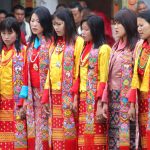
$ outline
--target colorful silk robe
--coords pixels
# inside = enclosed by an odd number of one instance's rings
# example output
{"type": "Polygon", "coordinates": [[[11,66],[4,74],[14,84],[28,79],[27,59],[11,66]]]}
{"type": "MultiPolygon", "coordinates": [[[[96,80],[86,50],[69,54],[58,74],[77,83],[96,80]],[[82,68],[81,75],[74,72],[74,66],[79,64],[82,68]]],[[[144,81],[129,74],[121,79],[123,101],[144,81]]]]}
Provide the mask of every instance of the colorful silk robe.
{"type": "Polygon", "coordinates": [[[31,80],[30,67],[30,63],[35,63],[30,61],[32,60],[30,59],[34,48],[33,45],[34,45],[32,42],[31,46],[28,47],[27,52],[27,60],[25,72],[26,72],[27,77],[23,77],[26,79],[27,79],[28,91],[28,96],[26,101],[27,109],[26,115],[27,121],[28,141],[28,148],[33,150],[36,149],[46,150],[50,149],[50,147],[48,143],[49,142],[48,137],[49,139],[48,120],[47,116],[43,109],[41,105],[41,96],[43,92],[44,86],[49,66],[49,48],[51,44],[51,40],[46,40],[44,36],[40,39],[40,43],[39,54],[37,58],[39,60],[37,65],[38,67],[39,75],[38,79],[34,79],[37,77],[32,77],[32,79],[39,80],[40,87],[38,88],[36,88],[32,87],[31,80]]]}
{"type": "Polygon", "coordinates": [[[65,43],[60,46],[59,47],[57,42],[56,46],[52,45],[50,49],[51,56],[50,57],[50,69],[47,78],[45,86],[45,90],[43,96],[43,103],[49,103],[50,103],[52,115],[51,117],[52,137],[51,141],[52,147],[53,150],[76,150],[77,148],[77,133],[75,121],[74,114],[70,107],[73,102],[73,93],[70,91],[78,77],[79,73],[79,61],[80,55],[82,51],[84,42],[82,38],[81,37],[77,37],[75,43],[69,44],[70,45],[65,44],[65,43]],[[49,102],[47,100],[49,94],[51,98],[51,101],[49,102]],[[60,52],[57,51],[58,49],[62,51],[60,52]],[[51,91],[48,95],[47,91],[48,92],[51,91]],[[57,54],[56,51],[58,52],[57,54]]]}
{"type": "Polygon", "coordinates": [[[27,148],[27,139],[26,126],[26,122],[27,121],[18,119],[18,107],[17,107],[19,100],[19,95],[21,88],[23,84],[23,68],[25,63],[26,47],[22,45],[21,48],[21,52],[17,53],[15,48],[13,45],[7,52],[6,48],[2,49],[2,53],[0,55],[0,149],[5,150],[9,149],[14,150],[26,150],[27,148]]]}
{"type": "Polygon", "coordinates": [[[135,149],[135,133],[136,129],[135,127],[135,123],[131,123],[128,118],[128,112],[130,104],[128,101],[128,91],[129,93],[132,78],[133,70],[133,63],[134,65],[133,56],[134,52],[129,49],[125,47],[125,43],[123,43],[120,41],[114,45],[112,49],[112,53],[110,58],[109,73],[108,84],[107,88],[104,92],[103,96],[102,101],[108,101],[108,105],[109,105],[108,109],[109,113],[108,126],[108,143],[109,149],[118,149],[118,148],[123,150],[126,149],[135,149]]]}
{"type": "Polygon", "coordinates": [[[135,103],[136,101],[136,96],[138,93],[138,97],[139,111],[138,109],[139,117],[139,130],[140,135],[139,137],[140,143],[138,148],[140,148],[143,150],[148,150],[150,149],[150,145],[148,141],[150,140],[150,47],[147,41],[144,41],[142,40],[138,42],[136,48],[136,56],[134,70],[133,78],[132,79],[131,90],[129,98],[130,102],[135,103]],[[141,67],[141,64],[145,64],[145,67],[141,67]]]}
{"type": "Polygon", "coordinates": [[[101,100],[101,99],[108,77],[109,58],[110,54],[110,48],[108,45],[104,44],[98,49],[94,49],[91,47],[89,53],[88,51],[86,55],[84,55],[88,49],[85,48],[81,56],[80,60],[80,92],[79,113],[79,131],[78,136],[79,134],[78,141],[78,145],[79,149],[87,149],[91,150],[98,149],[103,149],[105,150],[107,145],[106,132],[106,124],[102,124],[98,123],[96,119],[97,99],[101,100]],[[84,58],[82,57],[85,56],[84,58]]]}

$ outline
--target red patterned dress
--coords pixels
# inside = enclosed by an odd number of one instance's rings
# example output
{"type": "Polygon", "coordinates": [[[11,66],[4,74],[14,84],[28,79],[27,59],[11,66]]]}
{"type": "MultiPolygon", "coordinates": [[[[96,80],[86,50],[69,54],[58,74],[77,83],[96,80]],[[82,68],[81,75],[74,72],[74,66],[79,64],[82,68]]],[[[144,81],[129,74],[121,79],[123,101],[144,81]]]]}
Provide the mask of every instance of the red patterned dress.
{"type": "Polygon", "coordinates": [[[46,78],[49,66],[49,49],[51,44],[51,40],[46,40],[44,36],[42,36],[41,39],[36,38],[34,42],[29,45],[27,51],[27,55],[26,66],[24,70],[24,86],[28,86],[28,93],[26,101],[25,99],[26,107],[27,128],[28,136],[28,148],[32,150],[48,150],[51,148],[49,142],[49,135],[50,135],[48,127],[48,117],[45,112],[41,104],[41,97],[44,87],[44,85],[46,78]],[[34,43],[38,43],[37,45],[34,43]]]}
{"type": "Polygon", "coordinates": [[[73,97],[74,95],[71,90],[78,78],[79,72],[79,60],[81,52],[82,51],[84,42],[82,38],[78,36],[76,39],[75,43],[65,44],[65,40],[61,38],[59,39],[57,43],[52,45],[50,49],[50,68],[49,73],[48,73],[43,96],[42,101],[43,99],[43,103],[49,103],[50,105],[50,109],[52,113],[51,116],[51,130],[52,136],[51,140],[52,150],[77,150],[77,129],[75,119],[75,115],[70,106],[72,105],[73,101],[73,97]],[[51,101],[47,101],[49,96],[51,97],[51,101]]]}
{"type": "Polygon", "coordinates": [[[107,142],[106,133],[107,126],[106,123],[99,123],[96,118],[97,102],[100,101],[108,78],[109,57],[110,55],[110,48],[108,45],[104,44],[97,49],[92,48],[93,44],[94,43],[91,42],[87,43],[84,49],[80,59],[80,90],[79,111],[79,121],[78,142],[78,149],[81,150],[106,150],[107,146],[107,142]]]}
{"type": "Polygon", "coordinates": [[[109,70],[108,86],[106,92],[104,90],[103,98],[104,100],[108,99],[108,110],[109,114],[108,121],[108,142],[109,150],[119,150],[117,149],[124,150],[135,149],[135,143],[136,129],[135,122],[130,122],[129,118],[128,117],[128,113],[130,106],[130,104],[128,100],[128,92],[130,91],[131,83],[133,72],[134,61],[133,60],[133,51],[126,47],[125,48],[126,43],[119,40],[113,47],[110,59],[109,70]]]}
{"type": "Polygon", "coordinates": [[[25,61],[26,47],[22,45],[21,48],[21,52],[17,53],[15,48],[13,44],[8,50],[6,47],[3,47],[2,51],[0,55],[0,149],[3,150],[20,150],[26,150],[27,148],[27,140],[26,125],[26,121],[24,120],[20,120],[18,117],[18,108],[17,106],[19,102],[19,95],[21,88],[23,84],[23,68],[25,64],[25,61]]]}
{"type": "Polygon", "coordinates": [[[136,58],[135,62],[134,73],[132,81],[132,87],[129,99],[131,103],[132,102],[135,103],[136,99],[136,93],[138,93],[139,115],[139,140],[140,138],[139,148],[143,150],[149,150],[150,148],[150,142],[149,144],[150,138],[150,46],[147,41],[141,41],[137,44],[136,53],[136,58]]]}

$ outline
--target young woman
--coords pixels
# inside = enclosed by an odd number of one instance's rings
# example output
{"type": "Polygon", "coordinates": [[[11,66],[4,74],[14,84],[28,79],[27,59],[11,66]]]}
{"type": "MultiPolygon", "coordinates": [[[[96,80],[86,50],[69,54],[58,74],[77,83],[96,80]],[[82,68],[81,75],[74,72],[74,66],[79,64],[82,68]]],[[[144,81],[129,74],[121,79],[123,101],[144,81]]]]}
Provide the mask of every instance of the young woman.
{"type": "Polygon", "coordinates": [[[136,95],[138,95],[138,99],[139,109],[138,114],[139,112],[139,123],[140,143],[139,148],[141,148],[143,150],[148,150],[150,149],[150,145],[148,141],[150,141],[150,94],[150,10],[139,13],[138,16],[137,20],[138,30],[139,34],[142,40],[137,43],[136,50],[136,57],[135,61],[134,72],[131,85],[132,87],[130,95],[129,100],[131,103],[130,112],[129,114],[131,118],[133,118],[135,114],[134,106],[136,101],[136,95]]]}
{"type": "Polygon", "coordinates": [[[76,107],[75,103],[77,102],[78,80],[79,70],[79,60],[81,52],[83,48],[84,42],[82,38],[76,35],[76,30],[75,25],[72,14],[68,9],[59,9],[54,13],[53,18],[54,38],[54,42],[50,49],[50,66],[49,71],[46,82],[45,89],[42,100],[43,104],[48,104],[48,97],[51,97],[50,107],[51,113],[51,117],[52,139],[52,149],[63,150],[61,149],[70,150],[77,150],[77,133],[74,115],[74,112],[76,107]]]}
{"type": "MultiPolygon", "coordinates": [[[[108,120],[108,143],[109,149],[117,150],[118,149],[135,149],[135,126],[133,122],[131,123],[128,117],[129,105],[128,98],[128,94],[130,87],[133,71],[134,60],[134,49],[138,39],[136,20],[136,15],[131,11],[125,8],[123,9],[122,9],[115,15],[114,19],[115,23],[114,28],[115,26],[115,32],[118,39],[118,40],[115,44],[112,49],[112,53],[110,58],[109,73],[107,92],[104,92],[103,98],[104,102],[107,99],[104,95],[108,95],[108,108],[109,113],[108,120]]],[[[103,109],[105,115],[107,107],[107,103],[104,103],[103,109]]]]}
{"type": "Polygon", "coordinates": [[[19,149],[27,149],[27,143],[26,124],[25,120],[20,120],[18,117],[18,110],[17,106],[19,102],[19,95],[23,82],[23,69],[25,64],[26,48],[23,44],[22,46],[20,41],[21,37],[21,33],[20,28],[15,18],[9,17],[0,23],[0,31],[2,42],[1,40],[0,47],[0,149],[12,149],[10,150],[19,149]]]}
{"type": "MultiPolygon", "coordinates": [[[[28,45],[27,54],[26,66],[24,74],[24,85],[20,94],[20,97],[25,98],[27,98],[27,112],[26,112],[28,136],[28,148],[33,149],[38,149],[42,150],[45,149],[49,149],[48,138],[48,122],[46,114],[43,109],[41,103],[41,97],[43,90],[45,81],[49,66],[49,49],[51,44],[52,22],[52,18],[48,9],[44,7],[38,7],[33,10],[33,12],[31,16],[30,23],[32,34],[30,41],[28,45]]],[[[20,103],[21,105],[21,100],[20,103]]]]}
{"type": "Polygon", "coordinates": [[[108,75],[109,60],[110,52],[110,47],[106,44],[104,32],[104,23],[103,21],[100,17],[93,15],[89,16],[87,16],[81,23],[82,35],[86,43],[83,51],[80,58],[80,91],[79,114],[79,130],[78,145],[79,149],[93,150],[98,149],[105,150],[106,148],[106,124],[102,123],[99,123],[97,119],[96,118],[96,111],[102,110],[101,99],[105,85],[106,81],[107,83],[108,75]]]}

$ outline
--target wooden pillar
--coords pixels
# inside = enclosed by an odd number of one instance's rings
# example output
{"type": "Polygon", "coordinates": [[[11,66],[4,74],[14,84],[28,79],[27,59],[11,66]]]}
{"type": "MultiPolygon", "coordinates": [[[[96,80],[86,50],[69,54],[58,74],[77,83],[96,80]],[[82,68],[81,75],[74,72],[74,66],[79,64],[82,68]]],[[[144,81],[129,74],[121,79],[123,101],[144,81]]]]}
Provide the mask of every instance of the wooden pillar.
{"type": "Polygon", "coordinates": [[[15,4],[20,4],[25,7],[35,7],[35,0],[13,0],[13,6],[17,5],[15,4]]]}
{"type": "Polygon", "coordinates": [[[35,5],[35,0],[25,0],[25,7],[34,7],[35,5]]]}

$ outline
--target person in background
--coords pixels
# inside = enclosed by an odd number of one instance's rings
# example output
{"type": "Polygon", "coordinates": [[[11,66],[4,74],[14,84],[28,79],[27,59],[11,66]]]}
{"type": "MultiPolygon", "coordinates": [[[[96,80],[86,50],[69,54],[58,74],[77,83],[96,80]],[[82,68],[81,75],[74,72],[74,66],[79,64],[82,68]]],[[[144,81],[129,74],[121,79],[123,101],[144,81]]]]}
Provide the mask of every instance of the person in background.
{"type": "Polygon", "coordinates": [[[109,72],[109,76],[107,85],[102,98],[102,102],[104,102],[103,107],[103,113],[106,118],[107,110],[108,112],[108,148],[112,150],[113,148],[114,150],[121,149],[135,149],[135,133],[136,129],[135,124],[135,119],[133,118],[131,123],[128,116],[128,112],[130,108],[130,104],[128,98],[128,94],[130,90],[131,86],[131,82],[133,73],[134,61],[134,52],[135,46],[138,40],[137,25],[137,19],[136,14],[132,11],[126,8],[122,9],[115,15],[114,20],[115,25],[114,26],[115,32],[118,40],[114,45],[112,48],[112,51],[110,59],[109,72]]]}
{"type": "Polygon", "coordinates": [[[21,5],[17,5],[13,7],[13,10],[12,10],[15,17],[20,25],[21,30],[22,34],[23,37],[21,38],[25,37],[26,42],[28,42],[29,38],[31,35],[31,31],[29,23],[25,21],[25,8],[21,5]]]}
{"type": "Polygon", "coordinates": [[[104,31],[104,24],[103,20],[99,17],[95,15],[90,15],[81,21],[82,37],[84,38],[85,42],[85,46],[80,58],[80,71],[79,75],[80,83],[79,90],[80,94],[79,107],[79,120],[78,143],[78,148],[80,149],[93,150],[98,149],[103,150],[101,149],[106,150],[107,145],[106,130],[106,123],[102,123],[98,122],[101,120],[101,115],[96,116],[96,112],[102,110],[102,105],[101,100],[103,93],[103,91],[107,82],[108,76],[109,61],[110,51],[111,49],[106,43],[104,31]]]}
{"type": "Polygon", "coordinates": [[[82,18],[83,19],[87,17],[89,15],[93,14],[89,8],[83,8],[81,12],[82,18]]]}
{"type": "MultiPolygon", "coordinates": [[[[31,14],[30,23],[32,34],[31,38],[28,45],[27,54],[27,58],[25,67],[24,72],[24,85],[20,93],[20,98],[26,98],[25,103],[27,103],[26,114],[27,121],[28,141],[28,148],[30,149],[43,150],[47,149],[46,150],[50,149],[49,137],[50,133],[48,129],[48,117],[45,112],[41,104],[41,95],[42,95],[45,82],[49,66],[49,49],[52,42],[52,18],[49,11],[46,7],[36,7],[31,14]]],[[[23,99],[20,99],[20,107],[22,106],[23,108],[23,99]]]]}
{"type": "Polygon", "coordinates": [[[0,9],[0,22],[1,22],[5,19],[7,15],[7,11],[6,11],[2,9],[0,9]]]}
{"type": "Polygon", "coordinates": [[[9,17],[14,17],[15,18],[13,13],[8,13],[6,17],[6,18],[9,17]]]}
{"type": "Polygon", "coordinates": [[[146,10],[150,9],[150,2],[146,0],[139,0],[137,3],[137,13],[139,13],[146,10]]]}
{"type": "Polygon", "coordinates": [[[88,8],[87,2],[84,0],[80,0],[79,2],[83,9],[84,8],[88,8]]]}
{"type": "Polygon", "coordinates": [[[76,29],[74,20],[71,11],[68,9],[61,8],[63,9],[57,9],[53,16],[54,40],[53,44],[50,48],[50,62],[49,71],[45,85],[45,88],[42,99],[42,103],[47,107],[48,103],[51,106],[46,109],[50,112],[51,120],[52,140],[51,138],[52,146],[52,150],[63,150],[61,149],[70,150],[77,150],[77,128],[75,119],[77,108],[78,89],[79,63],[80,55],[82,51],[84,44],[84,40],[76,34],[76,29]],[[49,96],[51,97],[51,101],[48,101],[49,96]]]}
{"type": "Polygon", "coordinates": [[[131,89],[129,97],[130,107],[129,115],[130,119],[135,118],[135,104],[137,99],[138,97],[138,102],[139,110],[138,109],[139,117],[139,143],[138,148],[142,150],[149,150],[150,148],[150,142],[149,144],[150,138],[150,115],[149,117],[150,111],[150,85],[150,10],[145,10],[147,11],[143,11],[138,14],[137,22],[138,30],[141,40],[138,42],[135,50],[136,50],[135,64],[134,68],[134,72],[132,80],[131,89]]]}
{"type": "Polygon", "coordinates": [[[62,8],[67,8],[68,6],[67,5],[63,3],[59,3],[56,7],[56,10],[62,8]]]}
{"type": "Polygon", "coordinates": [[[106,39],[107,43],[111,46],[113,46],[114,42],[113,36],[112,36],[111,21],[104,13],[105,12],[99,11],[93,11],[94,14],[102,18],[104,22],[105,32],[106,39]]]}
{"type": "Polygon", "coordinates": [[[73,15],[75,21],[76,27],[76,28],[78,35],[81,35],[81,28],[80,24],[82,19],[82,7],[79,2],[71,2],[69,5],[69,7],[73,15]]]}
{"type": "Polygon", "coordinates": [[[27,150],[27,139],[26,124],[26,120],[22,120],[20,119],[18,106],[19,102],[19,93],[20,93],[23,82],[23,69],[25,65],[26,50],[26,46],[22,45],[21,42],[21,33],[20,28],[16,19],[12,17],[7,18],[1,22],[0,27],[0,33],[2,40],[0,43],[0,149],[23,150],[27,150]]]}
{"type": "Polygon", "coordinates": [[[30,22],[30,19],[33,9],[32,7],[26,7],[25,10],[25,20],[28,22],[30,22]]]}

